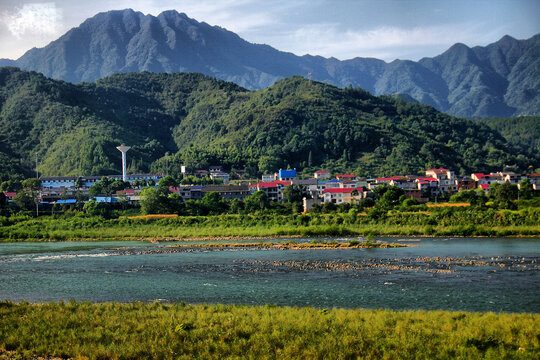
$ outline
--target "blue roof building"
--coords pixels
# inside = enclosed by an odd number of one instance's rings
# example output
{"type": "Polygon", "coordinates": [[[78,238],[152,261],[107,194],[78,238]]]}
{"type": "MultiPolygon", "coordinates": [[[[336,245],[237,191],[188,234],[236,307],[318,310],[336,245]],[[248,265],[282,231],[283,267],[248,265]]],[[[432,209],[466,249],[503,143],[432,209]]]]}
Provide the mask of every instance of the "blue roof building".
{"type": "Polygon", "coordinates": [[[286,170],[280,169],[278,174],[279,180],[291,180],[295,178],[296,178],[296,169],[288,170],[286,170]]]}

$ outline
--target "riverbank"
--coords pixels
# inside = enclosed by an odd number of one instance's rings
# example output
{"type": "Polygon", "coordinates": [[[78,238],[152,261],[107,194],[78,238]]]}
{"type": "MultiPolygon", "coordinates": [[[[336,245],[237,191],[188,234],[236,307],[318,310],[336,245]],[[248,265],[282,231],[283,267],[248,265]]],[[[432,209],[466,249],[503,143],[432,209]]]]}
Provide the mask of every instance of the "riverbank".
{"type": "Polygon", "coordinates": [[[42,304],[0,302],[0,358],[30,358],[34,356],[86,359],[95,359],[218,358],[326,358],[330,359],[362,357],[368,359],[393,358],[407,359],[460,358],[507,358],[536,359],[540,354],[540,341],[538,337],[540,318],[539,314],[507,314],[436,311],[405,311],[326,309],[266,306],[162,304],[158,303],[113,303],[95,304],[74,302],[42,304]]]}
{"type": "Polygon", "coordinates": [[[486,220],[485,224],[449,224],[433,225],[405,224],[382,224],[346,223],[341,216],[308,219],[306,222],[304,215],[284,217],[248,216],[227,215],[223,216],[180,217],[169,219],[154,219],[136,220],[124,218],[118,219],[105,219],[98,217],[77,216],[60,218],[47,217],[33,218],[9,218],[0,225],[0,241],[51,241],[74,240],[154,240],[158,241],[190,239],[219,239],[226,240],[301,237],[334,237],[339,236],[356,237],[379,236],[482,236],[494,237],[540,236],[540,224],[512,225],[492,225],[486,220]],[[337,222],[329,224],[316,224],[324,220],[337,222]]]}

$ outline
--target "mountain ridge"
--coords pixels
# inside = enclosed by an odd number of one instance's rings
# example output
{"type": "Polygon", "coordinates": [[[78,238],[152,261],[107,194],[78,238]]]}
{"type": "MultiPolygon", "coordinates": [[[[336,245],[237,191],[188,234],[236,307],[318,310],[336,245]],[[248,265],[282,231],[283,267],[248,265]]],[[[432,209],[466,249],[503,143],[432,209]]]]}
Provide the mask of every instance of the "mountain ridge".
{"type": "Polygon", "coordinates": [[[261,90],[249,91],[235,84],[198,73],[137,73],[115,74],[92,83],[74,84],[48,78],[36,72],[23,71],[13,67],[0,68],[0,182],[11,176],[32,176],[37,155],[40,174],[48,176],[83,175],[103,175],[119,172],[121,159],[115,147],[122,143],[132,146],[128,157],[130,174],[150,171],[179,174],[181,164],[193,169],[207,168],[211,164],[222,164],[226,170],[246,168],[252,176],[289,167],[314,171],[321,168],[334,172],[352,172],[361,176],[379,176],[420,173],[432,167],[448,167],[462,175],[477,171],[498,171],[508,165],[518,171],[540,166],[540,160],[533,137],[520,146],[519,134],[539,132],[537,122],[531,121],[523,124],[518,132],[508,132],[509,142],[499,132],[483,124],[441,113],[429,106],[407,102],[396,96],[374,96],[360,88],[342,88],[296,76],[280,80],[270,87],[261,90]]]}
{"type": "Polygon", "coordinates": [[[395,60],[389,63],[378,59],[357,57],[346,60],[310,55],[299,56],[277,50],[268,45],[249,43],[231,31],[189,18],[186,14],[171,10],[163,12],[157,16],[143,14],[130,9],[98,13],[43,48],[30,50],[14,62],[4,61],[6,65],[18,65],[21,69],[38,71],[47,76],[71,82],[92,81],[115,73],[144,71],[157,72],[198,72],[235,83],[248,89],[266,88],[282,78],[311,73],[314,80],[325,82],[342,87],[361,87],[376,95],[406,93],[419,102],[434,106],[439,110],[456,116],[471,117],[495,117],[517,115],[540,115],[540,34],[525,40],[517,40],[507,35],[496,42],[484,47],[455,44],[443,53],[432,58],[424,58],[416,62],[409,60],[395,60]]]}

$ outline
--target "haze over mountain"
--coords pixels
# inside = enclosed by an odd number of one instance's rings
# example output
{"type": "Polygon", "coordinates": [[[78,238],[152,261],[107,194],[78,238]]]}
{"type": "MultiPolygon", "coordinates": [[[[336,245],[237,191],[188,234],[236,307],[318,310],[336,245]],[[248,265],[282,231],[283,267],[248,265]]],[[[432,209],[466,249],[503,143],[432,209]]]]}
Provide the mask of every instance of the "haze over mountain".
{"type": "Polygon", "coordinates": [[[128,9],[99,13],[43,48],[30,50],[16,61],[1,58],[0,65],[16,65],[23,69],[38,71],[50,77],[71,82],[92,81],[114,73],[147,71],[154,72],[198,72],[236,83],[248,89],[266,88],[285,76],[312,74],[313,79],[343,87],[361,87],[376,95],[385,94],[407,94],[419,102],[431,105],[444,112],[462,117],[486,117],[540,114],[540,34],[526,40],[517,40],[509,36],[485,47],[470,48],[463,44],[456,44],[439,56],[418,61],[396,60],[389,63],[373,58],[357,58],[341,61],[337,59],[307,55],[301,56],[279,51],[267,45],[251,44],[230,31],[195,20],[173,10],[161,13],[157,17],[128,9]]]}

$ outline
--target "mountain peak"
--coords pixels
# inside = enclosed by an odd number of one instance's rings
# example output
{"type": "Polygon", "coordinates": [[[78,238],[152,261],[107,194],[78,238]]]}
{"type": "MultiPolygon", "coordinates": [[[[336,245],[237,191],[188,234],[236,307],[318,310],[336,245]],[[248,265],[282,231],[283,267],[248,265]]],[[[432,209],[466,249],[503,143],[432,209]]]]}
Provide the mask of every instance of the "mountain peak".
{"type": "MultiPolygon", "coordinates": [[[[507,35],[489,46],[471,48],[461,43],[455,44],[442,54],[432,58],[425,58],[419,61],[398,60],[388,63],[381,60],[357,57],[346,61],[318,56],[301,56],[277,50],[270,46],[250,43],[228,30],[189,18],[187,14],[172,10],[164,11],[157,16],[147,15],[132,9],[125,9],[99,13],[43,48],[30,50],[14,63],[3,60],[0,64],[13,64],[23,69],[41,72],[47,76],[72,82],[91,81],[116,73],[148,71],[153,72],[198,72],[232,82],[248,89],[266,88],[282,78],[295,75],[306,76],[309,72],[314,80],[344,87],[361,87],[374,94],[407,93],[418,101],[459,116],[504,116],[514,112],[538,113],[534,92],[510,81],[525,78],[518,74],[529,68],[527,78],[538,79],[538,67],[528,68],[521,58],[531,48],[536,46],[540,34],[528,40],[516,40],[507,35]],[[527,106],[513,105],[514,109],[507,107],[505,99],[515,97],[505,92],[513,87],[522,88],[519,98],[526,102],[527,106]],[[513,71],[515,64],[520,64],[519,70],[513,71]]],[[[535,60],[527,57],[527,63],[535,60]]]]}

